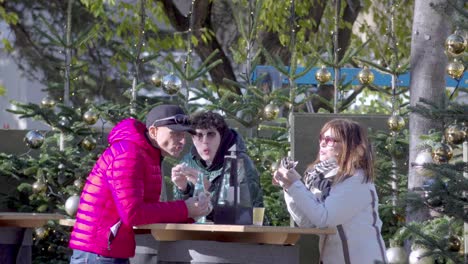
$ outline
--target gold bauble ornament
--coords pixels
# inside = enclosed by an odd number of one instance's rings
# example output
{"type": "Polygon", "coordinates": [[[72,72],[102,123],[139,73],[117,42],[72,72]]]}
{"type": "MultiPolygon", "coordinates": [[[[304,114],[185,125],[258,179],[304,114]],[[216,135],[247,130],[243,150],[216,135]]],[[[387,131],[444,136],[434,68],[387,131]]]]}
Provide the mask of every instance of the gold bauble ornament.
{"type": "Polygon", "coordinates": [[[317,71],[315,75],[316,80],[320,83],[323,84],[331,80],[331,74],[326,67],[327,66],[322,66],[321,69],[317,70],[317,71]]]}
{"type": "Polygon", "coordinates": [[[96,139],[90,136],[88,136],[84,138],[81,143],[81,147],[85,149],[86,150],[91,151],[96,148],[97,143],[96,139]]]}
{"type": "Polygon", "coordinates": [[[65,205],[65,210],[67,214],[73,217],[76,213],[77,212],[80,200],[80,197],[77,195],[72,195],[66,200],[65,205]]]}
{"type": "Polygon", "coordinates": [[[396,132],[400,131],[401,130],[405,127],[405,122],[404,118],[398,115],[394,114],[387,120],[387,124],[390,130],[396,132]]]}
{"type": "Polygon", "coordinates": [[[366,66],[359,72],[358,77],[358,79],[360,83],[364,85],[368,85],[373,83],[375,77],[372,71],[366,66]]]}
{"type": "Polygon", "coordinates": [[[447,38],[445,42],[445,46],[446,50],[449,54],[453,56],[457,56],[462,54],[466,48],[466,44],[464,38],[460,35],[456,33],[454,33],[447,38]]]}
{"type": "Polygon", "coordinates": [[[23,139],[27,146],[32,149],[37,149],[41,147],[44,142],[44,137],[39,131],[35,130],[31,130],[25,135],[24,139],[23,139]]]}
{"type": "Polygon", "coordinates": [[[447,250],[453,252],[459,252],[461,247],[461,242],[459,238],[456,236],[453,235],[446,237],[447,243],[447,250]]]}
{"type": "Polygon", "coordinates": [[[80,179],[76,179],[73,183],[76,188],[81,190],[81,189],[83,186],[83,181],[80,179]]]}
{"type": "Polygon", "coordinates": [[[447,144],[443,143],[437,143],[432,149],[432,157],[433,161],[437,164],[444,164],[449,162],[449,161],[453,156],[453,151],[451,147],[447,144]]]}
{"type": "Polygon", "coordinates": [[[179,77],[173,74],[169,74],[169,75],[164,76],[162,80],[162,88],[165,93],[169,95],[173,95],[179,92],[182,86],[182,82],[179,77]]]}
{"type": "Polygon", "coordinates": [[[280,110],[280,108],[275,104],[271,103],[267,105],[266,105],[264,109],[264,117],[268,120],[273,120],[277,118],[279,114],[280,110]]]}
{"type": "Polygon", "coordinates": [[[41,180],[36,180],[38,181],[35,181],[32,185],[33,192],[38,193],[45,192],[47,189],[47,184],[45,183],[41,180]]]}
{"type": "Polygon", "coordinates": [[[160,73],[158,72],[157,72],[152,75],[151,76],[151,81],[156,87],[160,87],[162,83],[162,78],[160,73]]]}
{"type": "Polygon", "coordinates": [[[47,229],[43,227],[39,227],[35,229],[35,233],[36,237],[40,239],[44,239],[48,234],[49,233],[47,229]]]}
{"type": "Polygon", "coordinates": [[[48,96],[44,97],[41,101],[41,107],[44,108],[52,108],[56,105],[56,101],[52,98],[48,96]]]}
{"type": "Polygon", "coordinates": [[[422,176],[428,177],[432,177],[434,174],[434,172],[428,169],[424,168],[423,164],[424,165],[426,164],[430,164],[434,163],[432,156],[432,150],[430,149],[424,149],[417,154],[414,163],[412,163],[412,165],[415,169],[416,173],[417,173],[422,176]]]}
{"type": "Polygon", "coordinates": [[[57,246],[52,244],[50,246],[49,244],[47,251],[52,253],[56,251],[57,250],[57,246]]]}
{"type": "Polygon", "coordinates": [[[457,60],[455,60],[453,61],[448,63],[446,67],[447,74],[453,78],[456,79],[460,79],[462,76],[464,72],[464,65],[457,60]]]}
{"type": "Polygon", "coordinates": [[[89,125],[93,125],[98,121],[99,117],[99,115],[93,110],[91,109],[87,111],[83,114],[83,121],[85,122],[89,125]]]}
{"type": "Polygon", "coordinates": [[[460,125],[456,124],[451,124],[453,125],[448,126],[446,130],[445,131],[445,138],[448,143],[453,144],[462,144],[465,139],[465,133],[462,129],[460,125]]]}

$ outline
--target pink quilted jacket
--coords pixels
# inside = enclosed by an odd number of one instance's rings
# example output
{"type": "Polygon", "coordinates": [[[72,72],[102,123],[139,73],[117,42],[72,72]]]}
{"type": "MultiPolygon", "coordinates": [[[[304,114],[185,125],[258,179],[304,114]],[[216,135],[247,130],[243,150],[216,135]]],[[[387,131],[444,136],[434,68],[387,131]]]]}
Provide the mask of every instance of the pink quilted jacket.
{"type": "Polygon", "coordinates": [[[82,193],[74,227],[71,236],[69,246],[74,249],[95,253],[103,256],[117,258],[128,258],[135,255],[135,242],[132,226],[154,223],[166,223],[189,222],[187,208],[184,201],[160,202],[159,198],[161,190],[161,155],[160,150],[152,146],[145,135],[146,129],[144,124],[134,119],[126,119],[115,126],[109,135],[109,146],[100,157],[88,177],[82,193]]]}

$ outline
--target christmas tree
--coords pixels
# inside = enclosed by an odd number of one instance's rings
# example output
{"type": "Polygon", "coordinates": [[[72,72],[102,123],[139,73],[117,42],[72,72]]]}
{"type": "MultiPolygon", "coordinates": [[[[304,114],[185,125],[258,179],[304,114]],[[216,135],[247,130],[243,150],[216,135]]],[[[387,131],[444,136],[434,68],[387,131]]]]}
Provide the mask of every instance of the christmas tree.
{"type": "MultiPolygon", "coordinates": [[[[105,146],[105,130],[126,116],[142,119],[148,109],[157,104],[167,102],[183,105],[189,113],[201,109],[220,111],[248,131],[247,148],[260,173],[264,191],[267,217],[271,225],[289,225],[289,218],[279,189],[271,185],[271,170],[276,169],[276,161],[289,154],[290,114],[301,111],[343,113],[352,112],[349,107],[360,93],[374,92],[387,94],[385,98],[394,98],[405,92],[395,89],[381,89],[372,85],[372,72],[365,68],[358,77],[362,85],[358,89],[344,82],[339,70],[343,67],[357,64],[351,59],[367,50],[362,48],[372,43],[367,41],[346,49],[351,41],[338,38],[351,30],[348,24],[354,21],[338,19],[346,14],[359,14],[359,8],[354,8],[344,1],[335,1],[340,6],[330,5],[320,6],[322,13],[334,18],[333,23],[325,23],[316,35],[317,43],[306,45],[315,26],[309,24],[311,14],[306,14],[303,10],[310,10],[309,3],[281,2],[277,10],[272,10],[272,1],[248,1],[248,7],[237,0],[231,6],[231,10],[244,10],[245,16],[239,16],[244,12],[233,12],[241,37],[231,51],[238,63],[246,66],[237,74],[218,76],[212,72],[222,65],[227,64],[225,58],[219,59],[224,50],[210,50],[195,58],[193,52],[212,44],[213,32],[200,26],[197,8],[201,1],[192,1],[189,12],[181,18],[185,25],[175,34],[169,34],[174,40],[170,45],[160,40],[163,34],[149,21],[147,13],[161,14],[161,6],[144,1],[122,8],[138,18],[130,24],[126,17],[119,21],[106,21],[109,11],[101,2],[81,1],[85,6],[70,0],[63,9],[72,22],[65,27],[64,35],[49,32],[60,32],[64,29],[54,24],[39,33],[48,41],[47,46],[59,51],[52,54],[59,69],[47,82],[49,94],[40,105],[16,102],[18,109],[12,112],[24,118],[35,118],[43,121],[51,127],[51,132],[31,131],[26,138],[27,144],[34,150],[22,156],[1,154],[0,174],[18,179],[19,193],[16,197],[10,197],[9,204],[23,211],[68,213],[72,218],[76,205],[76,196],[97,156],[105,146]],[[256,66],[262,63],[273,65],[288,81],[280,87],[264,86],[269,83],[267,74],[255,80],[251,78],[256,66]],[[314,87],[296,85],[296,81],[313,67],[327,65],[315,75],[320,84],[318,89],[333,89],[332,96],[323,96],[312,91],[314,87]],[[280,49],[287,54],[282,56],[256,40],[270,29],[279,27],[280,49]],[[92,23],[82,32],[76,20],[75,10],[85,13],[92,23]],[[170,46],[178,51],[180,59],[175,54],[165,55],[158,46],[170,46]],[[272,11],[280,17],[279,21],[268,19],[265,14],[272,11]],[[104,47],[105,52],[90,52],[87,48],[95,46],[104,47]],[[154,98],[141,91],[164,91],[154,98]],[[312,109],[304,106],[314,100],[312,109]],[[103,61],[98,64],[93,59],[97,57],[103,61]],[[94,100],[95,94],[105,101],[94,100]],[[116,66],[110,71],[106,65],[116,66]]],[[[38,263],[53,259],[66,261],[68,229],[58,226],[38,230],[35,249],[38,263]],[[52,257],[42,254],[49,249],[52,257]]],[[[396,127],[394,133],[376,136],[384,140],[389,135],[392,140],[382,143],[382,158],[389,153],[402,163],[400,156],[405,150],[405,132],[398,133],[402,127],[399,117],[393,123],[396,127]]],[[[382,190],[392,202],[395,196],[394,189],[405,183],[401,176],[397,181],[397,186],[388,187],[389,179],[382,183],[382,190]]],[[[396,205],[386,206],[392,226],[387,232],[391,232],[400,225],[398,214],[394,213],[396,205]]],[[[387,160],[380,165],[387,175],[401,175],[393,170],[397,165],[387,160]]],[[[405,70],[395,60],[390,63],[391,74],[399,74],[405,70]]],[[[369,61],[361,63],[388,73],[387,68],[369,61]]],[[[383,113],[396,112],[378,105],[383,113]]]]}

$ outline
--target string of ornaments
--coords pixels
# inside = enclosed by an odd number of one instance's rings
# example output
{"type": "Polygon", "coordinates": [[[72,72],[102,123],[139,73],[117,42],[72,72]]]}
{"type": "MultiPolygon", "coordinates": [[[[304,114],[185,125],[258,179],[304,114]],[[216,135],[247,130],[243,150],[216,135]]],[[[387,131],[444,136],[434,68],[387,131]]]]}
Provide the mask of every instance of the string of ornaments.
{"type": "MultiPolygon", "coordinates": [[[[31,149],[38,149],[42,147],[45,141],[45,134],[37,130],[31,130],[26,133],[24,139],[23,139],[27,147],[31,149]]],[[[78,207],[80,196],[76,193],[74,193],[66,199],[64,206],[64,209],[68,215],[73,216],[75,215],[78,207]]],[[[32,191],[37,194],[45,194],[48,190],[48,186],[47,181],[42,173],[38,173],[36,181],[32,185],[32,191]]],[[[82,115],[82,121],[89,126],[96,124],[99,119],[99,115],[95,110],[91,108],[82,115]]],[[[80,143],[81,148],[87,151],[91,151],[95,149],[97,145],[97,141],[93,136],[89,135],[83,138],[80,143]]],[[[52,111],[57,103],[52,97],[46,96],[41,100],[40,105],[42,109],[52,111]]],[[[59,116],[56,126],[60,129],[68,128],[70,125],[70,120],[65,116],[59,116]]],[[[41,227],[41,228],[36,229],[36,236],[39,238],[44,238],[48,233],[45,228],[41,227]]],[[[78,192],[83,186],[83,181],[80,177],[74,180],[73,184],[78,192]]],[[[60,164],[59,167],[59,171],[64,171],[66,165],[60,164]]],[[[58,178],[60,182],[60,177],[58,177],[58,178]]]]}
{"type": "MultiPolygon", "coordinates": [[[[431,150],[426,149],[419,152],[414,163],[416,170],[420,175],[429,177],[433,176],[431,172],[423,168],[423,165],[430,163],[443,164],[449,162],[453,156],[453,151],[451,145],[457,145],[461,144],[466,140],[468,140],[468,122],[464,121],[459,123],[456,122],[447,126],[444,132],[444,136],[445,142],[436,143],[431,150]],[[428,153],[432,154],[429,157],[428,153]]],[[[456,58],[460,56],[465,52],[467,44],[466,40],[460,34],[459,30],[457,30],[447,38],[445,44],[445,50],[447,55],[454,60],[447,64],[447,74],[454,79],[459,81],[465,70],[464,66],[456,58]]]]}
{"type": "MultiPolygon", "coordinates": [[[[168,74],[163,77],[161,73],[158,69],[156,72],[151,75],[150,79],[152,83],[155,87],[159,87],[162,88],[163,92],[171,96],[175,95],[180,92],[183,85],[183,81],[172,71],[168,74]]],[[[187,55],[186,59],[184,63],[184,69],[187,69],[188,65],[191,61],[192,47],[191,42],[193,27],[193,8],[196,0],[192,0],[190,9],[187,15],[189,22],[189,27],[187,37],[187,55]]]]}
{"type": "MultiPolygon", "coordinates": [[[[444,184],[436,180],[434,172],[423,167],[428,164],[447,164],[453,157],[453,150],[451,146],[461,144],[468,140],[468,121],[456,122],[455,123],[448,125],[444,131],[444,138],[443,142],[437,142],[430,148],[426,148],[419,151],[412,165],[418,175],[430,178],[422,184],[423,195],[426,204],[432,207],[438,207],[443,205],[443,201],[437,197],[432,196],[432,191],[437,184],[444,184]]],[[[466,51],[467,43],[458,30],[446,39],[445,46],[445,51],[447,55],[452,60],[447,64],[446,71],[448,75],[459,82],[465,71],[464,65],[457,59],[466,51]]],[[[434,264],[435,260],[433,256],[424,256],[430,251],[422,246],[413,245],[412,250],[407,259],[406,254],[403,247],[395,247],[387,249],[387,257],[390,263],[402,263],[417,264],[434,264]]],[[[460,252],[462,243],[459,237],[450,233],[444,239],[446,245],[445,250],[452,252],[460,252]]]]}

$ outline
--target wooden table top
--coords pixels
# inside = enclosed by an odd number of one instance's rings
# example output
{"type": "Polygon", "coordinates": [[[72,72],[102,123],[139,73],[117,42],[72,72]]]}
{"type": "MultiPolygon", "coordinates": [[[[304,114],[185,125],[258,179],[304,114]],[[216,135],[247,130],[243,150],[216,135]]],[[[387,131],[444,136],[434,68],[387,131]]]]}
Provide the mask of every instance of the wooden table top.
{"type": "Polygon", "coordinates": [[[38,227],[45,225],[49,220],[56,220],[63,219],[66,217],[60,214],[46,213],[32,213],[10,212],[0,212],[0,226],[19,227],[29,228],[38,227]]]}
{"type": "Polygon", "coordinates": [[[283,226],[266,226],[244,225],[226,225],[204,224],[150,224],[134,227],[137,229],[147,229],[151,230],[152,234],[157,240],[164,241],[189,240],[205,240],[227,242],[250,243],[275,244],[295,244],[299,239],[301,235],[308,235],[335,234],[335,229],[304,228],[283,226]]]}
{"type": "MultiPolygon", "coordinates": [[[[160,241],[195,240],[247,243],[268,244],[277,244],[281,245],[290,244],[295,244],[299,239],[301,235],[312,235],[335,234],[337,230],[330,228],[323,229],[317,228],[306,228],[283,226],[267,226],[245,225],[226,225],[204,224],[185,224],[165,223],[163,224],[151,224],[138,226],[134,227],[136,234],[139,231],[150,230],[154,238],[160,241]]],[[[60,219],[59,224],[66,226],[74,226],[75,219],[60,219]]]]}
{"type": "Polygon", "coordinates": [[[246,233],[244,232],[262,233],[266,232],[273,233],[282,233],[305,234],[333,234],[335,233],[334,229],[309,228],[305,228],[284,226],[267,226],[245,225],[227,225],[205,224],[189,224],[163,223],[161,224],[152,224],[137,226],[134,228],[139,229],[164,230],[198,231],[205,232],[239,232],[246,233]]]}

